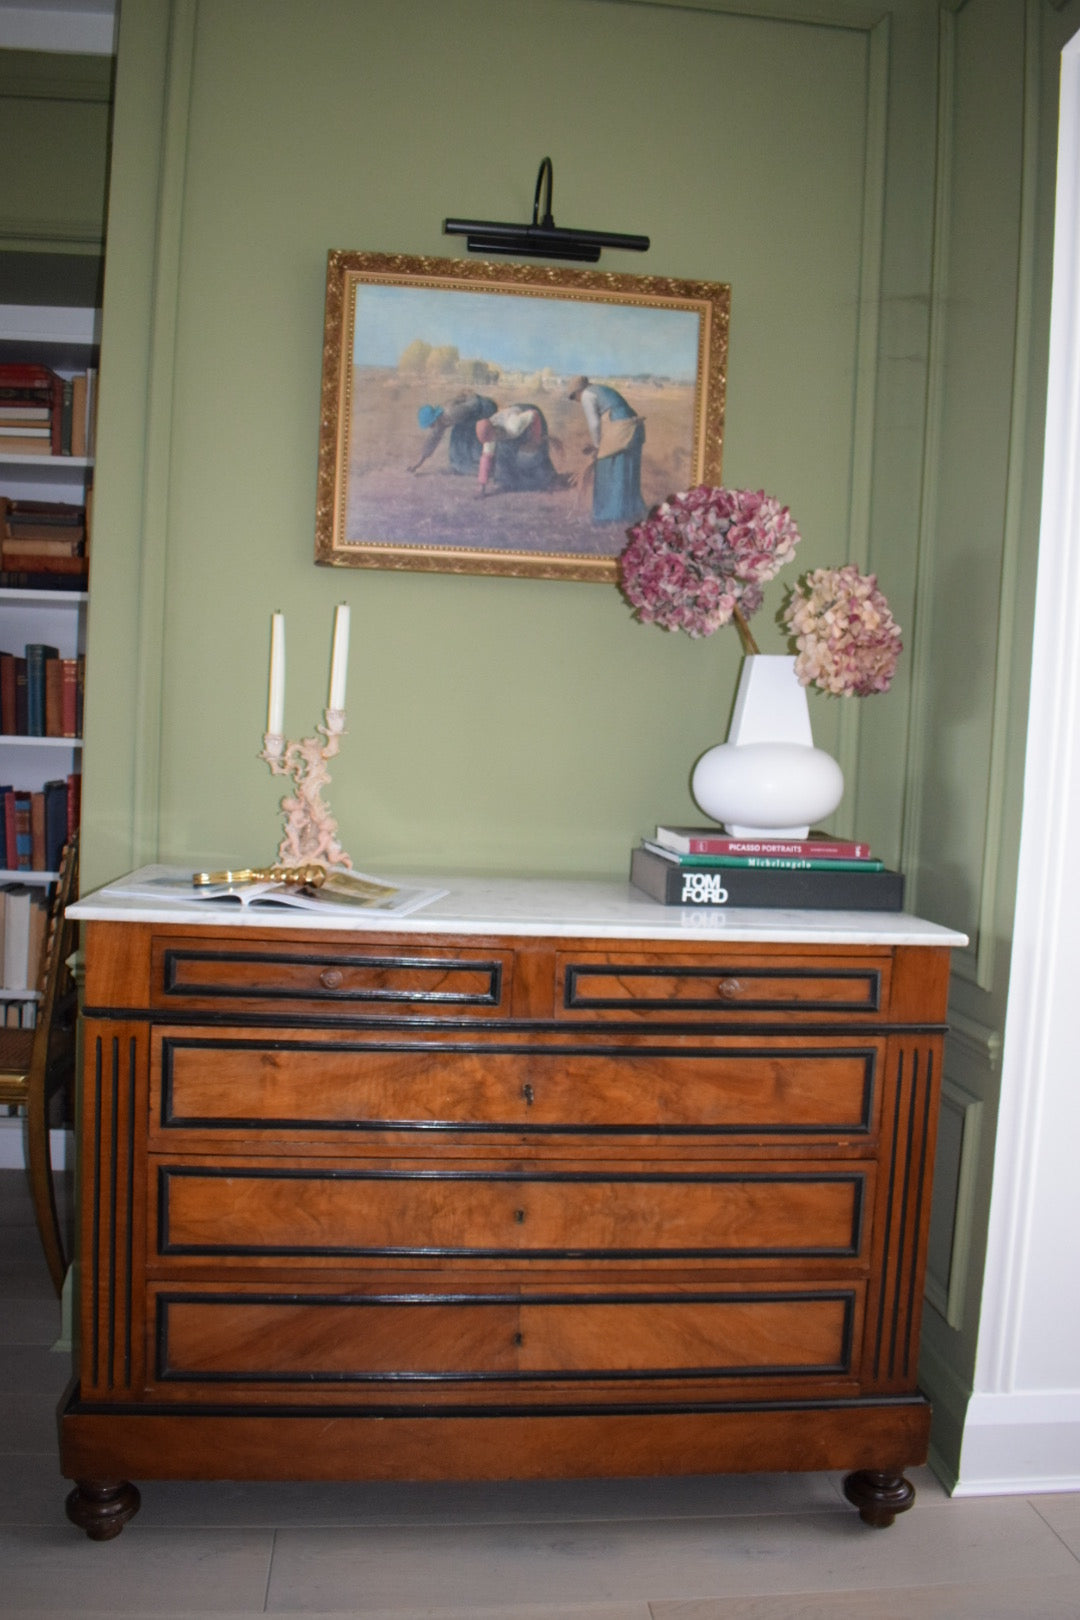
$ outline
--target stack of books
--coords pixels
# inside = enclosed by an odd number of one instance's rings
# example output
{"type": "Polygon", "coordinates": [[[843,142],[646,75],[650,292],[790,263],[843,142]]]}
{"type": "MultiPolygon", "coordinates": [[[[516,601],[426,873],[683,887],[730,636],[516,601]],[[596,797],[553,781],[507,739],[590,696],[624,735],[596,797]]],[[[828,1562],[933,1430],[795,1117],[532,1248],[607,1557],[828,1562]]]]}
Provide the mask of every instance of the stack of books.
{"type": "Polygon", "coordinates": [[[0,362],[0,454],[20,457],[61,455],[62,416],[64,380],[47,366],[34,363],[0,362]]]}
{"type": "Polygon", "coordinates": [[[742,839],[729,836],[717,828],[658,826],[654,837],[645,840],[632,852],[630,882],[662,904],[679,906],[892,911],[903,910],[903,876],[875,858],[867,844],[813,832],[807,839],[742,839]]]}
{"type": "Polygon", "coordinates": [[[48,501],[11,500],[0,495],[0,585],[9,587],[82,590],[86,588],[89,568],[87,506],[48,501]]]}
{"type": "Polygon", "coordinates": [[[0,454],[16,457],[68,455],[81,458],[92,457],[96,410],[96,370],[92,369],[65,377],[45,365],[31,362],[0,362],[0,454]]]}

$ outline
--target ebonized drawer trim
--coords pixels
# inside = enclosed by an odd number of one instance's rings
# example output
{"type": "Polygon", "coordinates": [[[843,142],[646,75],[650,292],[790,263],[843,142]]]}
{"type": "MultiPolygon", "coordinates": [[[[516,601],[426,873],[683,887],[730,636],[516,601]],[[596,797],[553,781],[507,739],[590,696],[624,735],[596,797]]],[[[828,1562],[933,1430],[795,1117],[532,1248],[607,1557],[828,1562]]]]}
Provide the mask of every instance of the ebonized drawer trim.
{"type": "Polygon", "coordinates": [[[87,1155],[92,1200],[89,1239],[89,1323],[88,1370],[91,1383],[112,1390],[130,1385],[133,1362],[134,1214],[134,1170],[136,1154],[136,1041],[115,1036],[107,1041],[97,1038],[92,1045],[92,1079],[95,1126],[87,1155]]]}
{"type": "Polygon", "coordinates": [[[706,1012],[730,1018],[735,1013],[791,1010],[803,1013],[877,1013],[882,1007],[882,974],[878,968],[825,968],[717,966],[703,966],[673,962],[669,964],[588,964],[568,962],[565,968],[563,1005],[567,1010],[663,1013],[670,1018],[676,1011],[706,1012]],[[669,980],[701,981],[701,997],[662,998],[648,993],[650,985],[669,980]],[[616,979],[627,983],[640,982],[641,995],[609,996],[588,993],[588,981],[616,979]],[[815,998],[804,989],[827,980],[851,984],[851,998],[815,998]],[[787,995],[757,995],[745,989],[758,981],[786,981],[800,993],[787,995]],[[738,983],[738,996],[728,1000],[717,992],[718,983],[738,983]],[[706,985],[711,987],[712,994],[705,994],[706,985]]]}
{"type": "MultiPolygon", "coordinates": [[[[161,1130],[240,1131],[247,1133],[345,1133],[492,1134],[589,1138],[618,1137],[774,1137],[807,1139],[869,1137],[874,1124],[878,1053],[871,1045],[706,1046],[626,1046],[580,1040],[540,1046],[520,1040],[425,1041],[423,1045],[405,1040],[328,1041],[315,1039],[284,1042],[268,1039],[166,1034],[161,1037],[159,1122],[161,1130]],[[770,1119],[763,1108],[761,1118],[677,1123],[647,1118],[575,1122],[572,1118],[534,1122],[527,1107],[499,1118],[378,1117],[337,1117],[316,1112],[320,1087],[315,1083],[303,1087],[305,1113],[258,1115],[247,1112],[206,1114],[178,1112],[175,1100],[175,1065],[178,1056],[204,1052],[210,1064],[215,1053],[252,1055],[281,1054],[302,1059],[354,1057],[360,1063],[376,1063],[381,1055],[413,1055],[425,1063],[441,1052],[457,1059],[471,1055],[491,1061],[519,1058],[539,1064],[554,1059],[609,1059],[631,1077],[635,1069],[664,1063],[716,1062],[716,1095],[723,1096],[725,1067],[737,1074],[740,1062],[780,1063],[811,1068],[831,1060],[863,1065],[858,1110],[851,1118],[770,1119]]],[[[643,1088],[643,1104],[650,1099],[650,1082],[643,1088]]],[[[517,1095],[533,1089],[525,1084],[517,1095]]]]}
{"type": "Polygon", "coordinates": [[[350,1260],[364,1258],[426,1259],[451,1258],[516,1260],[525,1266],[539,1260],[647,1260],[696,1259],[750,1261],[857,1260],[861,1254],[866,1222],[868,1169],[799,1171],[661,1172],[618,1173],[532,1170],[297,1169],[211,1165],[199,1167],[170,1164],[158,1166],[157,1197],[158,1253],[165,1257],[206,1257],[241,1260],[257,1258],[350,1260]],[[279,1188],[300,1184],[347,1184],[359,1190],[384,1186],[503,1187],[525,1197],[530,1187],[694,1188],[795,1186],[846,1189],[851,1196],[851,1225],[843,1241],[825,1245],[810,1238],[800,1245],[711,1244],[655,1246],[528,1245],[524,1244],[407,1242],[364,1245],[337,1243],[241,1243],[233,1241],[179,1242],[171,1234],[171,1186],[187,1178],[204,1183],[245,1181],[270,1183],[279,1188]]]}
{"type": "Polygon", "coordinates": [[[168,945],[161,954],[161,994],[167,998],[264,1001],[268,1003],[306,1001],[331,1004],[398,1005],[425,1007],[500,1007],[503,994],[503,963],[499,960],[395,954],[385,955],[278,950],[274,951],[213,950],[168,945]],[[433,981],[456,973],[486,980],[486,987],[480,990],[426,989],[419,987],[396,989],[374,985],[332,986],[322,983],[267,985],[223,982],[212,973],[215,965],[219,971],[241,965],[255,969],[317,969],[322,973],[430,973],[433,981]],[[204,965],[208,970],[202,978],[197,970],[204,965]]]}
{"type": "MultiPolygon", "coordinates": [[[[600,1404],[546,1397],[536,1402],[467,1404],[435,1400],[433,1391],[425,1391],[422,1417],[433,1420],[591,1417],[770,1414],[833,1412],[850,1413],[856,1422],[859,1414],[927,1409],[927,1398],[920,1393],[853,1395],[828,1393],[798,1398],[780,1394],[774,1398],[676,1399],[660,1402],[651,1399],[600,1404]]],[[[290,1404],[283,1398],[269,1406],[263,1402],[247,1402],[225,1393],[219,1401],[193,1399],[180,1405],[149,1397],[135,1402],[84,1397],[77,1383],[59,1411],[61,1419],[69,1417],[107,1420],[160,1419],[183,1426],[188,1418],[222,1420],[226,1436],[232,1423],[260,1419],[301,1419],[325,1426],[329,1420],[417,1417],[417,1405],[371,1404],[360,1400],[332,1405],[290,1404]]]]}
{"type": "MultiPolygon", "coordinates": [[[[854,1288],[809,1288],[753,1291],[717,1289],[688,1292],[438,1295],[389,1293],[369,1295],[171,1290],[158,1293],[155,1302],[155,1376],[160,1383],[238,1384],[358,1384],[384,1385],[477,1384],[527,1385],[539,1382],[635,1381],[846,1376],[851,1375],[856,1295],[854,1288]],[[315,1318],[318,1312],[451,1312],[497,1316],[504,1331],[513,1322],[536,1323],[540,1312],[568,1310],[588,1325],[589,1314],[613,1308],[639,1314],[665,1307],[686,1317],[699,1308],[722,1309],[839,1306],[834,1359],[665,1365],[565,1367],[543,1365],[492,1370],[481,1367],[430,1370],[393,1368],[310,1367],[292,1370],[252,1364],[242,1368],[183,1368],[173,1364],[170,1352],[170,1315],[188,1305],[204,1312],[243,1312],[246,1307],[264,1315],[255,1337],[261,1346],[278,1341],[264,1313],[315,1318]]],[[[631,1338],[635,1322],[628,1316],[624,1338],[631,1338]]],[[[521,1346],[529,1327],[514,1337],[521,1346]]],[[[238,1336],[241,1347],[249,1337],[246,1329],[238,1336]]]]}

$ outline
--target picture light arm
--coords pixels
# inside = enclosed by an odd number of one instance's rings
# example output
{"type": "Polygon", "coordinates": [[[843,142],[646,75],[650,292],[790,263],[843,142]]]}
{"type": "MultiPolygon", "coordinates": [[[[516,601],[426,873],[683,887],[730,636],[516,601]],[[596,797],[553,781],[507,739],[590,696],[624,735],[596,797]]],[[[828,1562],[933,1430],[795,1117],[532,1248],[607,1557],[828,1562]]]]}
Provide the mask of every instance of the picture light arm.
{"type": "Polygon", "coordinates": [[[597,263],[603,248],[644,251],[650,248],[650,238],[646,236],[556,227],[552,214],[553,168],[550,156],[542,160],[537,176],[531,224],[520,225],[490,221],[450,218],[444,219],[444,234],[466,235],[468,251],[570,260],[597,263]],[[541,219],[540,208],[546,180],[546,207],[541,219]]]}

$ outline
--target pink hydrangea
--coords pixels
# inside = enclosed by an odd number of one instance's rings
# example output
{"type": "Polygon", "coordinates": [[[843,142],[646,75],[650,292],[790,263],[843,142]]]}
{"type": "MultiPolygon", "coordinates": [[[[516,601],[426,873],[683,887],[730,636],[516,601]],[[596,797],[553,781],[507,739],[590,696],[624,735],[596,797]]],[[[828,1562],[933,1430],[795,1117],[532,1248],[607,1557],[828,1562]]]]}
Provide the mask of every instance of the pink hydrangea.
{"type": "Polygon", "coordinates": [[[874,575],[862,575],[853,563],[838,568],[813,570],[793,589],[782,615],[798,646],[795,672],[802,685],[816,684],[822,691],[841,696],[864,696],[889,690],[902,647],[901,635],[874,575]]]}
{"type": "Polygon", "coordinates": [[[640,621],[699,637],[705,637],[733,619],[745,621],[762,606],[762,587],[793,557],[801,536],[786,507],[763,492],[701,485],[669,498],[630,531],[630,538],[619,559],[621,586],[640,621]]]}

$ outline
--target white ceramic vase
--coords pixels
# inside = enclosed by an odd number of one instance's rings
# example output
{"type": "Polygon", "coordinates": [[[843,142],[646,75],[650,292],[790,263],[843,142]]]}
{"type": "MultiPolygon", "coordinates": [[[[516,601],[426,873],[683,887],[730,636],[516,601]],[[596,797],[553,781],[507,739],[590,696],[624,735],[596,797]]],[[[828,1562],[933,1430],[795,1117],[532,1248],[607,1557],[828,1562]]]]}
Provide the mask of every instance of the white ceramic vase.
{"type": "Polygon", "coordinates": [[[843,794],[843,776],[837,761],[813,745],[807,694],[795,676],[793,655],[756,655],[745,656],[727,741],[708,750],[696,763],[691,782],[693,798],[706,815],[723,825],[731,836],[750,839],[805,838],[811,828],[838,807],[843,794]]]}

